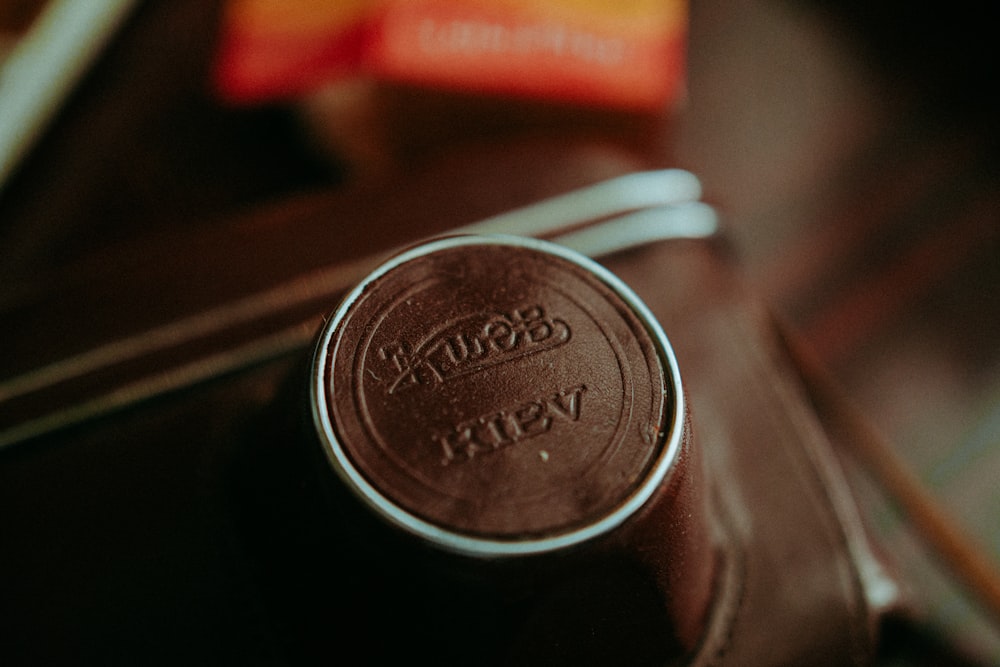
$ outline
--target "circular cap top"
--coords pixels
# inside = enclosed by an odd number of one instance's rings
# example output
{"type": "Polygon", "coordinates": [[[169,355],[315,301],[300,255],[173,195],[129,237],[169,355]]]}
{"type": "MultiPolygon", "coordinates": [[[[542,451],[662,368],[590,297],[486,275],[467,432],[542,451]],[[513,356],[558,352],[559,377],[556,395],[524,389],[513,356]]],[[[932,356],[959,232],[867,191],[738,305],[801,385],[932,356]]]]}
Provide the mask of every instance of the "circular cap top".
{"type": "Polygon", "coordinates": [[[451,550],[486,555],[535,553],[573,544],[610,530],[645,502],[669,471],[680,442],[681,391],[674,356],[661,330],[635,295],[598,264],[559,246],[530,239],[469,236],[432,241],[394,257],[348,295],[323,330],[316,354],[312,391],[316,425],[333,468],[355,493],[391,522],[451,550]]]}

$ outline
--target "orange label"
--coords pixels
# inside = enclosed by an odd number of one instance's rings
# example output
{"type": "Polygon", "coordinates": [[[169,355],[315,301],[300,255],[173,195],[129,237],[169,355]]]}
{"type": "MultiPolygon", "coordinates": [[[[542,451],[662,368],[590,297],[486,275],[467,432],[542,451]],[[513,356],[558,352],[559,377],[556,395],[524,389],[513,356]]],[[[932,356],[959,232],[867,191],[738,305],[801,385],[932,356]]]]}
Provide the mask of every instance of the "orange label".
{"type": "Polygon", "coordinates": [[[515,0],[376,0],[342,3],[317,0],[231,0],[221,40],[216,73],[219,92],[230,100],[246,102],[292,96],[345,77],[366,76],[435,87],[618,107],[658,108],[670,103],[679,93],[683,81],[686,16],[686,6],[681,0],[622,3],[618,0],[553,0],[543,3],[515,0]]]}

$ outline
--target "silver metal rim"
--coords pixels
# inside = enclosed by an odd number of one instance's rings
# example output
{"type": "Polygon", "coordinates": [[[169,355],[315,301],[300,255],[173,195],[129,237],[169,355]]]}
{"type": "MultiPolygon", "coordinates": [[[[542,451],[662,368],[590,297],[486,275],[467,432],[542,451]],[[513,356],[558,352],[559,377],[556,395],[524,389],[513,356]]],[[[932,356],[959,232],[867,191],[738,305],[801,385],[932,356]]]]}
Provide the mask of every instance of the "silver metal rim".
{"type": "Polygon", "coordinates": [[[598,263],[572,250],[556,244],[527,237],[501,235],[450,236],[430,241],[394,256],[372,272],[343,299],[321,332],[313,361],[310,388],[310,396],[313,421],[328,459],[335,472],[357,497],[390,523],[420,538],[451,552],[480,557],[500,557],[521,556],[550,552],[586,542],[615,529],[641,508],[666,481],[680,452],[686,408],[679,369],[674,352],[662,328],[646,305],[623,281],[598,263]],[[501,540],[472,536],[442,528],[403,509],[382,494],[356,469],[339,441],[329,413],[327,387],[336,392],[333,378],[326,379],[325,370],[329,362],[330,343],[350,309],[369,284],[403,264],[444,249],[474,245],[503,245],[527,248],[556,256],[585,268],[610,288],[630,306],[647,329],[657,349],[675,399],[675,408],[660,457],[642,485],[606,516],[586,526],[556,535],[522,540],[501,540]]]}

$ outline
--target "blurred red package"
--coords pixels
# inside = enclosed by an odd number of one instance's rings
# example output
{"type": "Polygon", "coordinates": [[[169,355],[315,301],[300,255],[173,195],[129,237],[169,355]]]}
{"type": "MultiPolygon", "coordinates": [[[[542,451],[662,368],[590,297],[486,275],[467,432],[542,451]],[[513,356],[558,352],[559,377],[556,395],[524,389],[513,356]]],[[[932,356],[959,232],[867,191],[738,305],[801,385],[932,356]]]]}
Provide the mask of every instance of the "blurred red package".
{"type": "Polygon", "coordinates": [[[534,0],[230,0],[225,4],[214,76],[217,93],[231,103],[254,104],[306,96],[318,89],[340,81],[359,80],[382,81],[444,90],[561,102],[615,109],[657,111],[669,106],[682,94],[688,6],[684,0],[550,0],[541,3],[534,0]]]}

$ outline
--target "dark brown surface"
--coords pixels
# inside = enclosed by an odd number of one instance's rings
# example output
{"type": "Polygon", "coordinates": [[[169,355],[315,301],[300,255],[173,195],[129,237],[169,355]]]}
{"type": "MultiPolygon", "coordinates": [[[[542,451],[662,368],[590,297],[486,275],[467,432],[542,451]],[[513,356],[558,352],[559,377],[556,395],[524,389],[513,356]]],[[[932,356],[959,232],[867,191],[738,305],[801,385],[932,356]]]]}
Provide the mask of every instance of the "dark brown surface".
{"type": "Polygon", "coordinates": [[[447,248],[407,261],[369,283],[336,326],[326,346],[320,371],[325,394],[319,399],[320,414],[332,422],[334,444],[378,492],[403,509],[448,531],[502,541],[551,537],[579,530],[608,517],[635,493],[662,458],[677,418],[676,393],[649,332],[623,299],[584,268],[539,250],[500,244],[447,248]]]}
{"type": "MultiPolygon", "coordinates": [[[[849,545],[857,527],[837,506],[843,489],[824,476],[827,465],[804,446],[825,446],[765,334],[767,320],[747,309],[730,267],[704,244],[677,243],[619,256],[608,264],[648,302],[675,342],[690,395],[699,452],[661,493],[672,502],[656,502],[626,527],[638,559],[597,555],[565,568],[549,567],[547,584],[509,598],[514,591],[444,586],[462,570],[428,571],[396,549],[367,543],[340,512],[325,510],[318,488],[331,485],[329,472],[299,460],[302,363],[295,355],[205,382],[4,450],[4,526],[21,538],[2,554],[5,570],[19,575],[5,583],[15,659],[179,662],[253,659],[316,663],[343,652],[346,644],[364,646],[372,664],[393,664],[404,656],[433,655],[442,663],[463,664],[470,656],[503,664],[604,663],[628,656],[630,663],[658,664],[682,651],[723,664],[852,664],[872,654],[874,614],[849,545]],[[714,506],[710,551],[688,514],[703,511],[706,502],[714,506]],[[710,492],[673,486],[700,471],[711,481],[710,492]],[[800,630],[790,639],[781,629],[793,624],[800,630]],[[455,632],[439,642],[442,624],[455,632]]],[[[437,164],[412,184],[417,199],[425,182],[461,183],[472,191],[498,173],[523,185],[507,192],[507,207],[516,207],[574,180],[579,183],[644,166],[613,151],[572,143],[558,149],[536,145],[499,161],[481,153],[437,164]],[[527,166],[543,155],[543,165],[564,164],[556,180],[531,180],[527,166]]],[[[211,246],[203,253],[176,257],[159,268],[178,279],[196,266],[210,275],[220,270],[211,246]]],[[[327,218],[292,206],[288,229],[319,227],[327,218]]],[[[361,217],[361,200],[353,200],[359,226],[392,234],[394,218],[361,217]]],[[[139,305],[168,319],[193,304],[152,300],[139,305]]],[[[337,242],[337,235],[288,234],[289,245],[337,242]]],[[[442,208],[424,206],[413,224],[442,224],[442,208]]],[[[279,269],[245,253],[244,268],[279,269]]],[[[92,320],[113,331],[124,322],[111,315],[92,320]]],[[[57,309],[45,311],[52,328],[66,326],[57,309]]],[[[237,341],[258,332],[236,328],[237,341]]],[[[333,306],[317,304],[316,318],[333,306]]],[[[233,224],[253,226],[254,217],[233,224]]]]}

